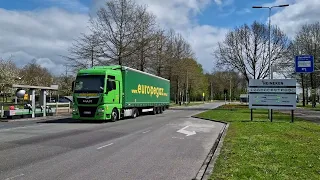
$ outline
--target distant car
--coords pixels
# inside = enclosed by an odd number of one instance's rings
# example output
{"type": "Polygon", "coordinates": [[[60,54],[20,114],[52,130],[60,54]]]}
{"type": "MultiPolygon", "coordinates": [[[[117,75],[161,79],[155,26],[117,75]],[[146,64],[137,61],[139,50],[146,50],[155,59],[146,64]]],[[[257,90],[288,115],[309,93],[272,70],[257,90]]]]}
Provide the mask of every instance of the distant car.
{"type": "Polygon", "coordinates": [[[58,102],[63,103],[70,103],[68,102],[72,103],[72,100],[68,99],[70,98],[64,97],[59,97],[59,98],[58,102]]]}

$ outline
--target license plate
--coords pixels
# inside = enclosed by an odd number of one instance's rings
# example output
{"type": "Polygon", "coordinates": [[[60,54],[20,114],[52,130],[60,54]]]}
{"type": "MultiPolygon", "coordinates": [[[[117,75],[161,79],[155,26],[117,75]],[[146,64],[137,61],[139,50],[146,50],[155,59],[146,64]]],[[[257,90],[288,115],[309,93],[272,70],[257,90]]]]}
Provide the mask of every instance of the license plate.
{"type": "Polygon", "coordinates": [[[87,115],[92,113],[89,111],[84,111],[84,114],[88,114],[87,115]]]}

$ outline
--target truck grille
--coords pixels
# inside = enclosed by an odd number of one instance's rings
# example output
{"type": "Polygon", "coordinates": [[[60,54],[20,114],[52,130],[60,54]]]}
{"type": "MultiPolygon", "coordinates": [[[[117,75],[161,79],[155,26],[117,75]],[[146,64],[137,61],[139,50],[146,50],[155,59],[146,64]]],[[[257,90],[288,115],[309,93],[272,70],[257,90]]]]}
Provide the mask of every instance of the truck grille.
{"type": "Polygon", "coordinates": [[[77,98],[78,105],[79,104],[97,104],[99,100],[99,98],[87,98],[89,99],[85,98],[77,98]]]}
{"type": "Polygon", "coordinates": [[[80,117],[94,117],[96,112],[97,107],[83,107],[79,106],[78,109],[79,109],[80,117]]]}

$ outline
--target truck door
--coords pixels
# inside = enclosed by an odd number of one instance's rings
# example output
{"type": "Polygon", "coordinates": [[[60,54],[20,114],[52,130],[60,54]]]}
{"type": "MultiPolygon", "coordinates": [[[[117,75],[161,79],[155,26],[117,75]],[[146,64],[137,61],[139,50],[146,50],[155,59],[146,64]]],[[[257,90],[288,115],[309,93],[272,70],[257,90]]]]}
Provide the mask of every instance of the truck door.
{"type": "Polygon", "coordinates": [[[107,103],[114,104],[119,102],[117,101],[116,97],[118,90],[117,84],[119,84],[115,81],[115,77],[110,75],[108,75],[107,82],[107,90],[108,94],[107,95],[107,103]]]}

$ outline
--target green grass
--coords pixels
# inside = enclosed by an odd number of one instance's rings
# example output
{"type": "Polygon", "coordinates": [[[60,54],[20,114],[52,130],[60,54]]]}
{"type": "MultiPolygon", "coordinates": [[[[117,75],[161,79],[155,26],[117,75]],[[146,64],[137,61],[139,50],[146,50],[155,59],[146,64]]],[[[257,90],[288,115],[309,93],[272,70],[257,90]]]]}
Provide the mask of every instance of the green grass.
{"type": "Polygon", "coordinates": [[[199,114],[198,117],[201,117],[229,122],[230,124],[222,149],[216,163],[211,179],[225,179],[229,180],[250,179],[256,180],[260,179],[285,180],[300,179],[316,180],[320,179],[320,126],[314,123],[309,122],[296,118],[294,123],[290,123],[290,116],[275,112],[273,123],[267,120],[268,114],[268,110],[254,110],[254,121],[250,122],[250,111],[247,106],[243,105],[238,106],[234,105],[230,106],[226,105],[214,110],[212,110],[199,114]]]}

